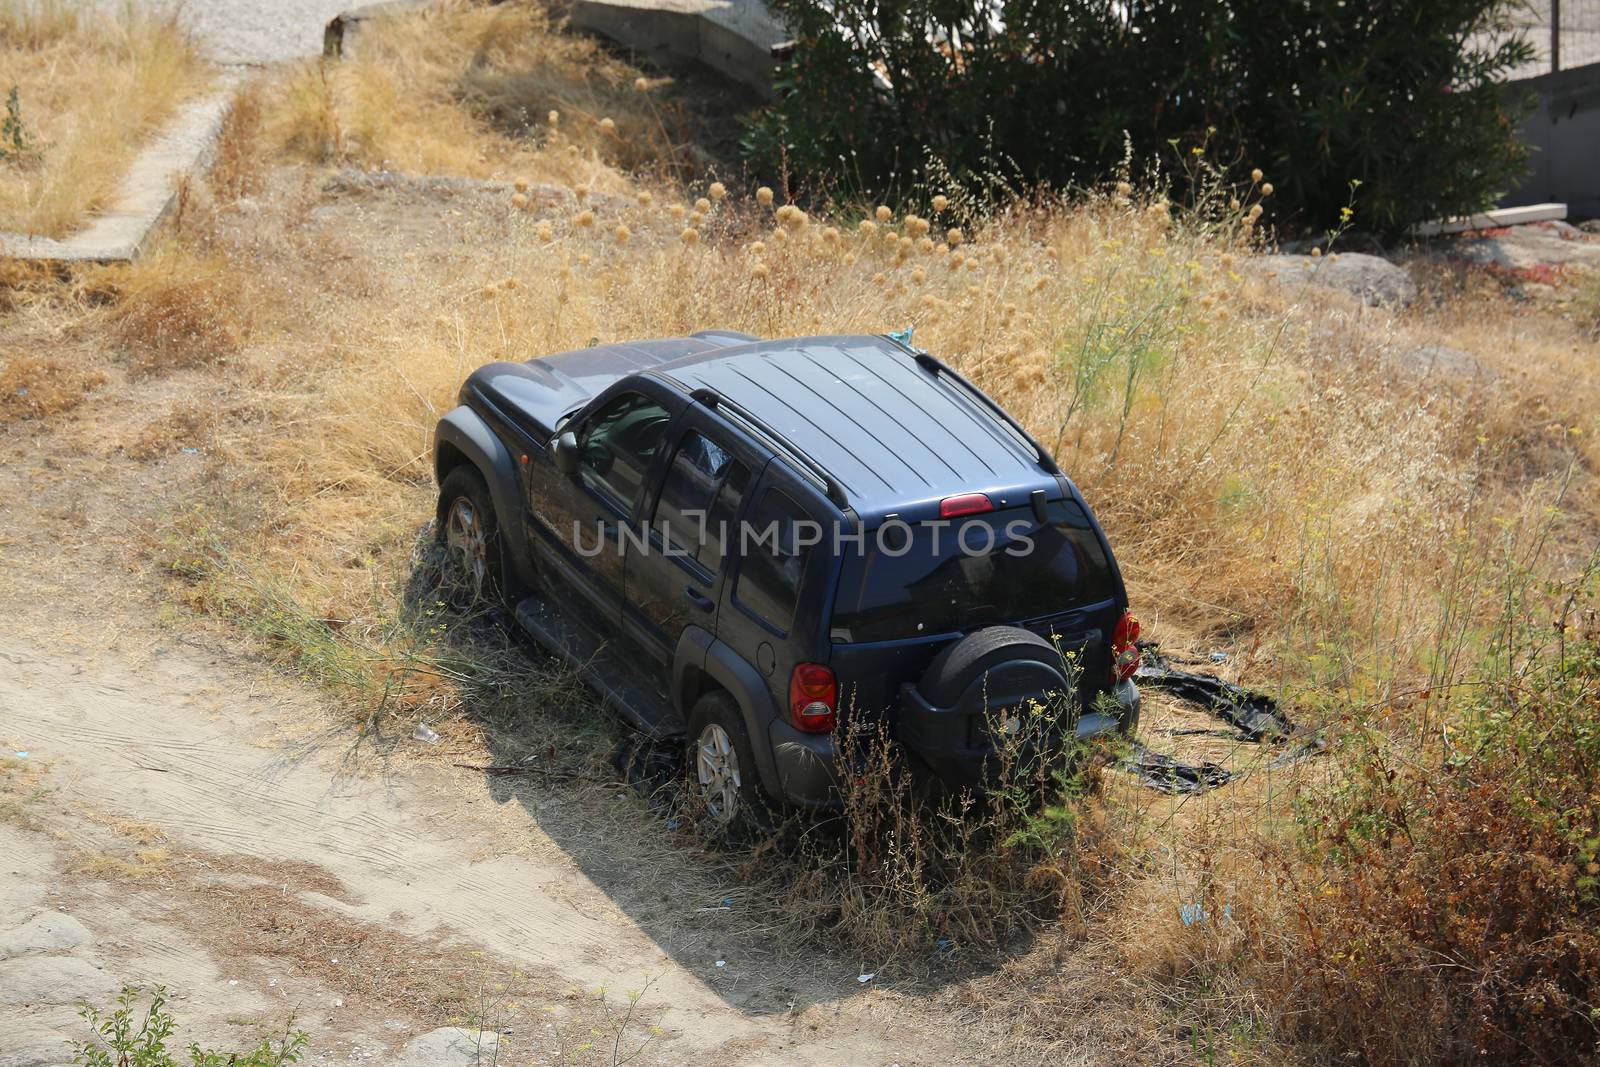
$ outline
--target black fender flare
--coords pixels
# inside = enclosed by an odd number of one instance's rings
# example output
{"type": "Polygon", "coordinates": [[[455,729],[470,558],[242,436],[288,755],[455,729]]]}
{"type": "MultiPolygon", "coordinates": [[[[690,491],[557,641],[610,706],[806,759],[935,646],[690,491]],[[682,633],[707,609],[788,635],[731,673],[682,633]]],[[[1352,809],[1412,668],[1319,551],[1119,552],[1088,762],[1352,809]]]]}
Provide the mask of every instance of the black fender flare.
{"type": "Polygon", "coordinates": [[[434,464],[436,481],[441,484],[451,469],[463,462],[473,464],[486,481],[497,515],[506,566],[503,572],[516,575],[525,581],[534,573],[523,514],[520,481],[514,460],[504,443],[475,411],[463,404],[451,410],[438,422],[434,436],[434,464]]]}
{"type": "Polygon", "coordinates": [[[773,798],[782,799],[783,795],[773,749],[770,728],[778,716],[778,710],[765,678],[729,646],[699,626],[685,628],[675,650],[672,672],[672,697],[686,724],[693,701],[685,697],[696,688],[691,671],[701,671],[734,698],[745,721],[763,790],[773,798]]]}

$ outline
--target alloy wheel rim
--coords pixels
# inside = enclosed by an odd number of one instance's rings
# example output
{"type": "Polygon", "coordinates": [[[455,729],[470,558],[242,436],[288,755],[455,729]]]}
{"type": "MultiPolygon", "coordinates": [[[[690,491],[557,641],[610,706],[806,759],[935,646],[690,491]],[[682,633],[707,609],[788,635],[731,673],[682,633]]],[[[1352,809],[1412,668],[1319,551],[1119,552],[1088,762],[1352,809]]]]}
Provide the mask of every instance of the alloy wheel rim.
{"type": "Polygon", "coordinates": [[[460,572],[469,585],[472,596],[476,598],[481,595],[487,574],[487,544],[482,525],[473,503],[467,497],[459,497],[452,504],[448,515],[446,529],[446,547],[453,557],[459,561],[460,572]]]}
{"type": "Polygon", "coordinates": [[[720,823],[726,824],[732,821],[737,810],[739,788],[742,784],[737,754],[726,729],[713,722],[705,727],[696,743],[696,772],[702,798],[708,813],[720,823]]]}

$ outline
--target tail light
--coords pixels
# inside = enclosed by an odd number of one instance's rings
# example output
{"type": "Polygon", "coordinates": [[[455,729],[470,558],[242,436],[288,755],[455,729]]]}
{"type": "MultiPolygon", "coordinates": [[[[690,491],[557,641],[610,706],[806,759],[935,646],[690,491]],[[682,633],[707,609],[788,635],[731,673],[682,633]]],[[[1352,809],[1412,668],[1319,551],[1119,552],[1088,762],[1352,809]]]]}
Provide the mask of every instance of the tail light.
{"type": "Polygon", "coordinates": [[[1140,635],[1140,623],[1130,612],[1124,612],[1113,630],[1111,645],[1112,656],[1111,671],[1111,683],[1116,684],[1131,678],[1140,666],[1141,654],[1137,643],[1140,635]]]}
{"type": "Polygon", "coordinates": [[[940,518],[951,518],[993,511],[993,502],[984,493],[972,493],[946,497],[940,501],[940,518]]]}
{"type": "Polygon", "coordinates": [[[789,689],[790,720],[797,729],[811,733],[825,733],[834,729],[837,721],[837,681],[834,672],[827,666],[814,663],[800,663],[792,671],[789,689]]]}

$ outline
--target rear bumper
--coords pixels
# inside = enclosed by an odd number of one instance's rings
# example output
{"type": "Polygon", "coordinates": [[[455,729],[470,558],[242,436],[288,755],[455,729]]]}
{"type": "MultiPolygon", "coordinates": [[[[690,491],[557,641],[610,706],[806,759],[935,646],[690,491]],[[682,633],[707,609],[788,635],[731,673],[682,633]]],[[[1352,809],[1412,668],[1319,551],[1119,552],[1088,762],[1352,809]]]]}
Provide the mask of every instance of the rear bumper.
{"type": "MultiPolygon", "coordinates": [[[[838,808],[841,758],[835,735],[803,733],[781,719],[773,722],[768,732],[778,777],[775,798],[797,807],[816,809],[838,808]]],[[[909,686],[904,697],[921,705],[902,718],[899,740],[929,764],[941,780],[952,786],[976,785],[982,782],[984,765],[993,753],[989,747],[974,747],[968,743],[969,727],[966,716],[943,715],[942,710],[930,706],[909,686]]],[[[1115,706],[1085,712],[1077,721],[1076,736],[1080,743],[1118,734],[1130,737],[1138,725],[1143,697],[1133,681],[1121,682],[1109,692],[1115,706]]]]}
{"type": "Polygon", "coordinates": [[[830,808],[839,806],[839,752],[834,734],[805,733],[779,718],[770,725],[769,733],[778,779],[775,798],[793,806],[807,808],[830,808]]]}
{"type": "MultiPolygon", "coordinates": [[[[900,735],[903,742],[927,762],[941,780],[955,786],[981,786],[996,750],[967,709],[936,707],[925,700],[914,685],[902,686],[902,712],[900,735]]],[[[1109,690],[1110,706],[1097,700],[1098,707],[1084,710],[1076,720],[1075,739],[1080,743],[1118,734],[1129,736],[1136,729],[1143,699],[1132,680],[1125,680],[1109,690]]]]}

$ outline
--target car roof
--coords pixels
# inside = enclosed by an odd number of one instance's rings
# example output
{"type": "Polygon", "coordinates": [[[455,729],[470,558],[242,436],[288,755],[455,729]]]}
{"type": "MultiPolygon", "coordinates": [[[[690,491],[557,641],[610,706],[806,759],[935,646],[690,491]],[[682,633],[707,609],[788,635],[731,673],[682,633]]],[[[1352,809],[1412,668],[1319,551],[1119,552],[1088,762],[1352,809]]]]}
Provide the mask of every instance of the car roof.
{"type": "Polygon", "coordinates": [[[931,358],[883,335],[841,335],[737,343],[731,335],[720,335],[716,345],[660,363],[649,371],[691,392],[710,391],[763,428],[770,430],[833,478],[863,519],[899,512],[908,520],[921,517],[915,505],[928,503],[937,514],[937,502],[947,496],[987,492],[997,507],[1021,505],[1034,489],[1056,487],[1053,464],[981,395],[931,358]]]}

